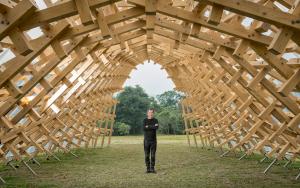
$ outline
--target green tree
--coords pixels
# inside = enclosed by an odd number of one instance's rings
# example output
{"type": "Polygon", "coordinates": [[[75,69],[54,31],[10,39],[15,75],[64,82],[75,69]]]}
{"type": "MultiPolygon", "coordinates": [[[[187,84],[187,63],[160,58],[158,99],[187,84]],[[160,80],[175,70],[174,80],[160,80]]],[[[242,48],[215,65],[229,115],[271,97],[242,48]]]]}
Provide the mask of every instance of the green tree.
{"type": "Polygon", "coordinates": [[[155,113],[159,113],[161,110],[162,109],[161,106],[158,102],[155,97],[150,97],[149,99],[150,103],[149,107],[150,107],[155,109],[155,113]]]}
{"type": "Polygon", "coordinates": [[[118,136],[128,135],[131,127],[128,125],[124,123],[120,122],[116,122],[114,126],[114,135],[120,135],[118,136]]]}
{"type": "Polygon", "coordinates": [[[184,128],[183,121],[181,114],[181,112],[177,109],[173,107],[164,107],[161,112],[159,112],[156,116],[158,120],[159,118],[159,126],[160,124],[159,132],[163,134],[182,134],[183,128],[184,128]]]}
{"type": "Polygon", "coordinates": [[[180,93],[174,90],[170,90],[172,91],[167,91],[160,95],[157,95],[157,99],[159,103],[160,107],[160,111],[157,115],[158,120],[159,118],[160,124],[160,129],[159,131],[164,134],[182,134],[183,128],[184,128],[183,119],[181,113],[181,105],[179,105],[179,101],[185,96],[180,93]]]}
{"type": "Polygon", "coordinates": [[[182,134],[183,126],[184,128],[183,121],[181,114],[181,106],[177,104],[179,104],[179,100],[184,96],[175,90],[169,91],[155,97],[151,97],[147,95],[143,89],[139,85],[135,85],[135,87],[130,86],[126,86],[122,92],[116,95],[116,99],[121,102],[117,105],[116,112],[116,122],[121,122],[131,126],[130,127],[129,134],[138,134],[142,133],[142,123],[144,118],[146,117],[147,109],[151,107],[155,109],[155,116],[159,121],[160,127],[158,132],[165,134],[182,134]]]}
{"type": "Polygon", "coordinates": [[[125,123],[131,126],[130,133],[131,134],[140,134],[142,131],[142,122],[146,115],[146,112],[149,107],[151,102],[149,99],[149,97],[145,92],[139,85],[135,85],[135,87],[127,86],[125,87],[123,92],[117,94],[116,99],[120,101],[121,102],[117,105],[116,112],[116,121],[125,123]]]}
{"type": "Polygon", "coordinates": [[[157,99],[159,103],[162,107],[179,107],[178,104],[179,100],[184,96],[178,92],[174,91],[176,90],[170,90],[172,91],[167,91],[160,95],[157,95],[157,99]]]}

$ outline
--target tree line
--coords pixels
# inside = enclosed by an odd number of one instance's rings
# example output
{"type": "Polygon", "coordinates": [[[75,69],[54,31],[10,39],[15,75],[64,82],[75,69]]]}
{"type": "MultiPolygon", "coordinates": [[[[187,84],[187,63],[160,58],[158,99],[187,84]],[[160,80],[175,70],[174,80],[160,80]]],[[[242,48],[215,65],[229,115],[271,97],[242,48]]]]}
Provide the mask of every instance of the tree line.
{"type": "Polygon", "coordinates": [[[144,133],[142,127],[143,120],[147,115],[147,109],[152,108],[155,110],[154,117],[158,119],[160,127],[158,130],[159,133],[164,134],[183,134],[184,127],[183,120],[181,113],[181,106],[179,102],[184,96],[184,95],[174,90],[167,91],[162,94],[158,95],[154,97],[150,96],[145,92],[143,88],[136,84],[135,87],[130,86],[126,86],[123,91],[117,94],[115,98],[121,102],[117,104],[116,111],[116,122],[115,120],[113,135],[136,135],[144,133]]]}

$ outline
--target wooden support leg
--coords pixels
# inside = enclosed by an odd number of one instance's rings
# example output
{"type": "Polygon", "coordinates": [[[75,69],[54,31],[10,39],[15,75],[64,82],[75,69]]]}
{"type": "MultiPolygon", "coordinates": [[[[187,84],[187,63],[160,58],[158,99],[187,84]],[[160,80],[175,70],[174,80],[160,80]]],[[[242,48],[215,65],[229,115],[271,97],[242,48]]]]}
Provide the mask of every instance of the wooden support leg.
{"type": "Polygon", "coordinates": [[[248,153],[245,153],[237,160],[241,160],[248,155],[246,154],[248,153]]]}
{"type": "Polygon", "coordinates": [[[105,132],[102,136],[101,144],[101,148],[103,148],[104,144],[105,136],[106,133],[105,132]]]}
{"type": "Polygon", "coordinates": [[[4,184],[6,184],[6,182],[0,175],[0,181],[4,184]]]}
{"type": "Polygon", "coordinates": [[[289,166],[292,162],[291,160],[288,160],[284,165],[285,168],[289,166]]]}
{"type": "Polygon", "coordinates": [[[191,144],[190,146],[190,140],[188,132],[186,130],[187,141],[190,148],[191,144]]]}
{"type": "Polygon", "coordinates": [[[98,141],[99,135],[96,135],[95,138],[94,137],[92,144],[94,149],[95,148],[97,147],[97,143],[98,141]]]}
{"type": "Polygon", "coordinates": [[[107,146],[110,146],[111,140],[113,129],[114,121],[112,121],[111,124],[110,130],[109,131],[108,144],[107,146]]]}
{"type": "Polygon", "coordinates": [[[14,170],[16,171],[17,170],[15,166],[10,162],[12,161],[10,161],[6,164],[8,165],[14,170]]]}
{"type": "Polygon", "coordinates": [[[269,170],[275,163],[276,161],[277,163],[277,159],[274,159],[266,169],[265,168],[264,174],[266,174],[269,170]]]}
{"type": "Polygon", "coordinates": [[[193,134],[194,142],[196,146],[197,148],[198,146],[195,134],[193,134]]]}
{"type": "Polygon", "coordinates": [[[103,148],[105,139],[106,134],[107,136],[108,125],[109,121],[107,120],[106,119],[105,125],[104,132],[101,143],[101,148],[103,148]]]}
{"type": "Polygon", "coordinates": [[[41,165],[35,158],[33,158],[31,159],[33,163],[39,165],[37,166],[41,166],[41,165]]]}
{"type": "Polygon", "coordinates": [[[108,146],[109,147],[111,142],[112,132],[112,128],[113,130],[112,126],[109,132],[108,143],[107,147],[108,146]]]}
{"type": "Polygon", "coordinates": [[[265,161],[265,160],[269,158],[266,156],[264,158],[259,161],[261,163],[265,161]]]}
{"type": "Polygon", "coordinates": [[[237,154],[235,150],[233,150],[234,156],[237,157],[237,154]]]}
{"type": "Polygon", "coordinates": [[[298,180],[300,176],[300,171],[299,173],[296,177],[295,180],[298,180]]]}
{"type": "Polygon", "coordinates": [[[37,174],[27,163],[23,160],[22,159],[22,163],[30,170],[33,175],[37,176],[37,174]]]}
{"type": "Polygon", "coordinates": [[[222,145],[219,146],[219,150],[222,154],[224,151],[222,145]]]}
{"type": "Polygon", "coordinates": [[[72,151],[68,151],[75,157],[78,158],[78,156],[74,153],[72,151]]]}
{"type": "Polygon", "coordinates": [[[202,146],[202,150],[203,149],[205,145],[205,144],[201,135],[200,133],[199,135],[201,142],[202,146]]]}
{"type": "Polygon", "coordinates": [[[51,159],[48,157],[50,156],[54,157],[57,161],[61,161],[55,154],[51,154],[47,156],[47,160],[51,159]]]}
{"type": "Polygon", "coordinates": [[[52,155],[56,160],[61,161],[55,154],[52,154],[52,155]]]}
{"type": "MultiPolygon", "coordinates": [[[[114,124],[115,122],[115,118],[114,118],[111,123],[110,128],[108,142],[108,146],[110,146],[111,140],[113,129],[114,124]]],[[[115,117],[116,109],[116,104],[114,104],[113,109],[113,117],[115,117]]]]}
{"type": "Polygon", "coordinates": [[[230,151],[229,149],[228,151],[227,151],[220,155],[220,157],[223,157],[227,155],[230,151]]]}

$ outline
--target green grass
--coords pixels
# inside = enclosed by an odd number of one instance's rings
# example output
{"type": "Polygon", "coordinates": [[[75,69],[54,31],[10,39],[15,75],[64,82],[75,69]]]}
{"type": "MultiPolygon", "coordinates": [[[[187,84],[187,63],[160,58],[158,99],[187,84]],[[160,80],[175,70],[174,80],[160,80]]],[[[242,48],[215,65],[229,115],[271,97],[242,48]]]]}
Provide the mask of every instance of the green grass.
{"type": "Polygon", "coordinates": [[[215,151],[193,147],[188,147],[185,135],[181,136],[158,136],[157,156],[156,165],[157,174],[145,174],[144,156],[143,149],[143,136],[135,136],[113,137],[111,146],[107,148],[85,149],[77,149],[73,151],[80,157],[76,158],[70,154],[56,153],[62,161],[57,161],[52,158],[48,162],[43,155],[38,157],[41,167],[34,164],[30,164],[38,174],[38,177],[33,176],[23,164],[16,172],[6,166],[0,168],[0,174],[8,183],[3,187],[111,187],[115,188],[120,187],[160,187],[164,188],[173,187],[277,187],[300,187],[300,181],[293,180],[299,171],[294,165],[289,168],[276,165],[264,176],[263,171],[269,163],[258,163],[258,159],[262,156],[254,155],[240,161],[231,154],[227,157],[219,158],[220,153],[215,151]]]}

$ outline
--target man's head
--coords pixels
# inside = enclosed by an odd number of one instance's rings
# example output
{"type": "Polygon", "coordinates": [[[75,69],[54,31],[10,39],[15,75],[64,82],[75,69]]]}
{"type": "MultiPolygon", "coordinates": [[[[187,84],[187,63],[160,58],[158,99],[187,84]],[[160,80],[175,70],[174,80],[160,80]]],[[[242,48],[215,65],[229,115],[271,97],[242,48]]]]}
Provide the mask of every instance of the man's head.
{"type": "Polygon", "coordinates": [[[153,118],[154,113],[154,109],[153,108],[149,108],[147,112],[147,116],[149,119],[153,118]]]}

